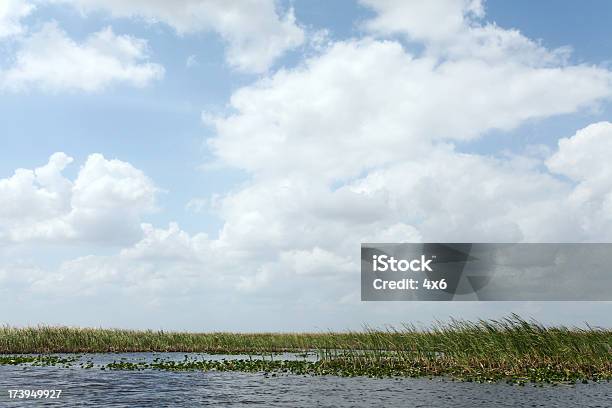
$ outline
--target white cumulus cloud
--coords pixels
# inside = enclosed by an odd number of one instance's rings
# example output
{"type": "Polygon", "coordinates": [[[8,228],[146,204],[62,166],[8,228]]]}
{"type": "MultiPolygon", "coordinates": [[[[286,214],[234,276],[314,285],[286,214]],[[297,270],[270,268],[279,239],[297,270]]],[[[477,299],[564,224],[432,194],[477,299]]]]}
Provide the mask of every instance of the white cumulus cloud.
{"type": "Polygon", "coordinates": [[[78,90],[94,92],[115,84],[124,84],[141,87],[164,76],[164,68],[160,65],[149,61],[147,41],[126,35],[116,35],[110,27],[92,34],[81,43],[72,40],[56,23],[47,23],[40,30],[20,39],[20,46],[15,56],[13,65],[0,72],[0,88],[15,91],[32,88],[39,88],[50,91],[65,90],[78,90]]]}
{"type": "Polygon", "coordinates": [[[249,171],[252,181],[217,201],[216,211],[225,221],[216,244],[261,261],[254,275],[245,276],[241,288],[270,288],[281,270],[303,270],[308,266],[289,266],[288,254],[314,254],[316,249],[337,256],[337,271],[343,270],[341,259],[356,259],[360,242],[391,241],[462,242],[517,242],[591,241],[612,239],[606,218],[569,199],[575,191],[574,183],[561,180],[546,169],[545,158],[527,153],[506,159],[458,152],[454,144],[483,137],[491,130],[513,130],[528,121],[577,112],[612,98],[612,73],[605,68],[568,63],[567,50],[550,50],[516,32],[484,22],[484,9],[479,1],[450,1],[442,2],[366,2],[379,13],[365,25],[379,36],[404,35],[425,45],[423,53],[411,54],[398,40],[381,38],[353,39],[332,43],[294,69],[283,69],[235,92],[230,100],[231,114],[205,117],[217,134],[208,143],[220,162],[249,171]]]}
{"type": "Polygon", "coordinates": [[[510,53],[513,60],[532,65],[542,65],[562,63],[569,57],[571,47],[564,47],[554,50],[548,50],[537,42],[523,36],[518,30],[501,28],[495,24],[484,21],[485,13],[484,0],[441,0],[424,2],[417,0],[394,1],[390,0],[360,0],[361,3],[375,11],[377,16],[365,22],[365,28],[376,35],[383,36],[401,35],[408,39],[425,45],[427,54],[451,59],[464,58],[477,58],[490,61],[504,60],[510,53]]]}
{"type": "Polygon", "coordinates": [[[29,3],[24,0],[2,0],[0,3],[0,39],[13,36],[19,35],[25,32],[26,28],[22,24],[21,20],[29,15],[35,9],[34,5],[29,3]]]}
{"type": "Polygon", "coordinates": [[[431,57],[416,57],[407,53],[398,42],[361,40],[336,43],[323,54],[307,61],[302,67],[289,71],[283,70],[250,86],[240,89],[232,96],[231,105],[236,113],[224,117],[208,118],[217,129],[217,136],[209,142],[216,154],[228,164],[260,174],[313,174],[325,178],[350,177],[370,168],[391,162],[426,155],[434,141],[475,139],[490,129],[511,130],[527,120],[574,112],[612,95],[612,73],[603,69],[584,66],[550,67],[533,67],[513,60],[511,53],[505,61],[493,62],[470,58],[443,62],[431,57]]]}
{"type": "Polygon", "coordinates": [[[7,242],[50,241],[57,243],[63,242],[91,242],[121,244],[134,241],[141,235],[140,220],[142,215],[154,209],[157,189],[143,173],[128,163],[117,160],[108,160],[98,153],[90,155],[74,181],[65,178],[62,174],[63,169],[74,160],[63,153],[54,153],[47,164],[34,170],[17,169],[12,177],[0,179],[0,238],[7,242]]]}
{"type": "Polygon", "coordinates": [[[227,43],[227,60],[231,66],[244,71],[265,72],[273,62],[285,52],[302,44],[304,40],[304,31],[297,24],[291,10],[280,16],[274,0],[249,0],[233,1],[209,0],[53,0],[57,2],[72,4],[85,12],[99,10],[104,10],[116,17],[138,18],[150,23],[165,23],[181,34],[210,31],[218,33],[227,43]]]}
{"type": "Polygon", "coordinates": [[[552,172],[566,176],[578,184],[568,199],[574,207],[583,208],[585,213],[582,220],[590,228],[599,230],[603,240],[611,239],[604,234],[609,230],[612,220],[612,163],[610,159],[612,152],[612,122],[598,122],[578,131],[571,137],[559,140],[559,150],[545,163],[552,172]]]}

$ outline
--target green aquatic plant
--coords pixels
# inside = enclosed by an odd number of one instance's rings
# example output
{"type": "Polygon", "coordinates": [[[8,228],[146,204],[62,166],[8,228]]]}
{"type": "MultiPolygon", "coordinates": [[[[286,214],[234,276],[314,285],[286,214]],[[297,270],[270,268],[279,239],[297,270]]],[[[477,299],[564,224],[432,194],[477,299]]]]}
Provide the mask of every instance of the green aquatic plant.
{"type": "Polygon", "coordinates": [[[56,366],[60,365],[65,366],[69,366],[79,358],[76,356],[67,357],[52,355],[0,355],[0,365],[22,365],[27,364],[31,366],[56,366]]]}

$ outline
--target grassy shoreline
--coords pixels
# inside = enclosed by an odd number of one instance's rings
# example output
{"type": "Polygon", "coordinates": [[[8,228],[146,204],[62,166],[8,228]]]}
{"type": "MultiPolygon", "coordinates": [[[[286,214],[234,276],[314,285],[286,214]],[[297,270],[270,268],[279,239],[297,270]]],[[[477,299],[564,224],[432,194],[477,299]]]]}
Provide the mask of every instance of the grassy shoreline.
{"type": "MultiPolygon", "coordinates": [[[[276,333],[246,334],[224,333],[186,333],[55,327],[18,328],[0,327],[0,354],[29,354],[115,352],[162,352],[167,351],[258,355],[279,352],[315,351],[319,357],[318,361],[262,361],[258,360],[210,361],[187,359],[183,362],[158,361],[150,364],[120,362],[108,365],[109,369],[220,370],[278,372],[318,375],[367,376],[444,376],[471,381],[556,382],[612,379],[612,330],[593,328],[582,329],[562,327],[548,327],[513,315],[505,319],[473,322],[459,321],[436,325],[427,329],[405,326],[400,329],[366,330],[361,332],[280,334],[276,333]]],[[[0,364],[10,364],[10,355],[0,359],[0,364]]]]}

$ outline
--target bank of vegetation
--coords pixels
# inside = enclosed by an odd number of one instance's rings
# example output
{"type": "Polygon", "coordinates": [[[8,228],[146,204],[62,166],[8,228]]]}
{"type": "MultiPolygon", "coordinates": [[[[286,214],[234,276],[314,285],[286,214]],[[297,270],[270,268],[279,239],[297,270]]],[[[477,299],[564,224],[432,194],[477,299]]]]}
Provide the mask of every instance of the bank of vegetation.
{"type": "Polygon", "coordinates": [[[0,329],[0,362],[8,361],[16,355],[33,354],[123,352],[183,352],[237,354],[245,354],[249,358],[214,361],[189,357],[182,361],[158,359],[151,363],[131,363],[122,361],[108,365],[109,369],[225,370],[258,372],[353,376],[442,376],[471,381],[553,382],[608,381],[612,378],[612,330],[589,327],[585,328],[551,327],[513,315],[508,318],[475,322],[456,320],[424,328],[409,325],[381,330],[367,329],[357,332],[301,333],[189,333],[55,327],[16,328],[4,327],[0,329]],[[317,353],[316,361],[305,360],[260,359],[252,357],[280,352],[317,353]]]}

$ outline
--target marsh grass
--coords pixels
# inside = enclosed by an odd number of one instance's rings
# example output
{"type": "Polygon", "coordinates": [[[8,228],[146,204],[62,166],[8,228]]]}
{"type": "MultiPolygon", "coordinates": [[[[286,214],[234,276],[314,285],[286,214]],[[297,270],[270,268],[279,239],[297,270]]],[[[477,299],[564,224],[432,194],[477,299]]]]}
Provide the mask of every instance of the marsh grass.
{"type": "MultiPolygon", "coordinates": [[[[358,332],[300,333],[287,334],[271,333],[248,334],[226,333],[186,333],[55,327],[16,328],[8,327],[0,328],[0,353],[58,353],[178,351],[183,352],[266,354],[281,352],[295,352],[314,351],[320,355],[318,361],[293,363],[280,361],[208,362],[187,361],[181,364],[160,362],[147,368],[162,369],[205,369],[251,371],[288,371],[300,374],[330,374],[348,376],[446,376],[471,381],[496,381],[506,379],[516,382],[558,382],[584,380],[609,380],[612,376],[612,330],[588,327],[584,329],[559,326],[551,327],[513,315],[503,319],[472,322],[460,320],[437,324],[428,328],[418,328],[412,325],[382,330],[368,329],[358,332]]],[[[129,363],[108,367],[129,369],[129,363]]]]}

